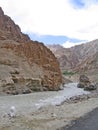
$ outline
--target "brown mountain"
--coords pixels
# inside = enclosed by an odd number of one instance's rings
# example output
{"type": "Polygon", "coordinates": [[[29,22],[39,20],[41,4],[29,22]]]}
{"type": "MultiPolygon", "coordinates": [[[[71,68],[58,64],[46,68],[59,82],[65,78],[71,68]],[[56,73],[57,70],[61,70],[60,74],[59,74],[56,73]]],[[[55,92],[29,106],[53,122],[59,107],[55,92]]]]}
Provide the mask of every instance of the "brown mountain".
{"type": "Polygon", "coordinates": [[[1,8],[0,9],[0,94],[12,94],[25,93],[29,93],[34,91],[53,90],[59,90],[62,83],[62,80],[61,71],[60,71],[58,62],[53,53],[42,43],[40,43],[36,41],[31,41],[29,37],[21,32],[21,31],[18,25],[15,24],[11,18],[5,15],[1,8]]]}
{"type": "Polygon", "coordinates": [[[48,46],[53,52],[58,59],[62,71],[66,70],[71,71],[75,71],[83,73],[90,73],[94,74],[97,73],[98,75],[98,40],[97,39],[90,42],[79,45],[69,48],[64,48],[59,45],[48,46]],[[56,49],[53,49],[54,48],[56,49]]]}
{"type": "Polygon", "coordinates": [[[54,53],[58,60],[60,65],[60,67],[62,71],[66,70],[70,70],[70,69],[74,68],[79,61],[78,57],[77,56],[72,49],[73,48],[65,48],[59,45],[48,45],[48,48],[54,53]]]}
{"type": "Polygon", "coordinates": [[[73,47],[72,50],[75,54],[76,55],[79,62],[76,66],[75,64],[74,70],[76,71],[83,72],[92,72],[96,73],[97,72],[98,74],[98,40],[93,40],[93,41],[77,46],[73,47]]]}
{"type": "Polygon", "coordinates": [[[14,22],[9,16],[5,15],[1,7],[0,8],[0,39],[4,40],[9,39],[14,40],[18,42],[28,42],[26,41],[30,40],[29,36],[25,34],[22,33],[20,27],[14,23],[14,22]]]}

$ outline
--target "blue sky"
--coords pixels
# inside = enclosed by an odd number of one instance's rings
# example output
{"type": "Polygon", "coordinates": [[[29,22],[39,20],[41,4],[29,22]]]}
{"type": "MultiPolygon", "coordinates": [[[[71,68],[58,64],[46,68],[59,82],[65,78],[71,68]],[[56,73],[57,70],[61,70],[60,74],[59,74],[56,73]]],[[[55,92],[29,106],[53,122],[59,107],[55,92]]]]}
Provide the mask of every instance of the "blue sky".
{"type": "Polygon", "coordinates": [[[45,43],[43,44],[59,44],[64,46],[65,47],[70,47],[74,45],[76,45],[89,41],[96,39],[98,39],[98,17],[97,19],[98,11],[98,0],[20,0],[22,1],[14,0],[0,0],[0,4],[6,14],[10,16],[15,22],[17,24],[21,27],[22,32],[29,34],[29,35],[32,40],[37,40],[43,42],[45,43]]]}
{"type": "Polygon", "coordinates": [[[73,6],[74,7],[78,9],[82,9],[86,7],[84,6],[91,6],[93,4],[98,4],[98,0],[69,0],[70,2],[73,6]]]}
{"type": "Polygon", "coordinates": [[[81,0],[70,0],[71,4],[76,8],[80,9],[85,7],[85,3],[81,0]]]}
{"type": "MultiPolygon", "coordinates": [[[[47,35],[39,35],[30,33],[29,35],[31,39],[35,41],[38,40],[40,42],[42,42],[46,44],[46,45],[49,44],[58,44],[62,45],[67,41],[71,43],[73,43],[73,45],[76,43],[83,43],[84,41],[84,40],[75,39],[73,38],[69,38],[65,36],[61,36],[47,35]]],[[[68,46],[67,44],[66,47],[68,46]]],[[[85,42],[86,42],[87,41],[85,41],[85,42]]],[[[70,45],[69,44],[69,46],[70,46],[70,45]]]]}

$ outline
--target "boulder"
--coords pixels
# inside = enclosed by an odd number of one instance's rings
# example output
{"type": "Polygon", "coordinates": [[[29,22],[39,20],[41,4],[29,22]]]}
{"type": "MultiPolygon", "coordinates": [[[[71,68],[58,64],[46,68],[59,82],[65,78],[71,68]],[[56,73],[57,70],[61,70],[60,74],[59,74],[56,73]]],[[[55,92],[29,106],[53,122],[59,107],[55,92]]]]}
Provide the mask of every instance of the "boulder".
{"type": "Polygon", "coordinates": [[[96,85],[92,84],[91,84],[88,86],[84,87],[84,90],[89,90],[87,91],[95,90],[96,89],[96,85]]]}
{"type": "Polygon", "coordinates": [[[77,86],[79,88],[84,88],[84,90],[89,90],[87,91],[95,90],[96,89],[96,85],[92,83],[91,82],[87,76],[85,75],[80,75],[79,82],[77,86]]]}

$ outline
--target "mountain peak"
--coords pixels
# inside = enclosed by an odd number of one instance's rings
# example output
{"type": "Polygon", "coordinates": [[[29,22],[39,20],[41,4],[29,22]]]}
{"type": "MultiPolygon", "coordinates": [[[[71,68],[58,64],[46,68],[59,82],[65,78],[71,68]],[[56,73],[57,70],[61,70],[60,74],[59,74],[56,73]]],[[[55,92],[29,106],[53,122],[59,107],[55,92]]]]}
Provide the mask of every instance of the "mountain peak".
{"type": "Polygon", "coordinates": [[[9,16],[5,15],[1,7],[0,8],[0,39],[3,40],[7,39],[12,40],[19,42],[26,42],[30,40],[29,36],[25,34],[22,33],[20,27],[14,23],[14,22],[9,16]]]}
{"type": "Polygon", "coordinates": [[[4,15],[4,13],[1,7],[0,8],[0,16],[4,15]]]}

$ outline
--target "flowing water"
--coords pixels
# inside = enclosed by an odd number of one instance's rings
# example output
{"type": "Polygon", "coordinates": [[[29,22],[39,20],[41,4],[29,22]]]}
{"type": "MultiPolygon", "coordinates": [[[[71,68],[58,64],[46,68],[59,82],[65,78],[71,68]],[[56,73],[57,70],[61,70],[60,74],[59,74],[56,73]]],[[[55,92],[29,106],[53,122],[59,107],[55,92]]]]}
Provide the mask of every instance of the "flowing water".
{"type": "Polygon", "coordinates": [[[89,92],[82,90],[84,89],[78,88],[77,87],[77,83],[68,83],[70,84],[66,84],[63,90],[57,91],[40,92],[29,94],[22,95],[10,96],[5,96],[0,97],[0,115],[7,113],[8,113],[12,105],[13,106],[16,108],[17,113],[26,114],[24,113],[34,111],[46,105],[59,105],[67,99],[68,99],[75,96],[86,94],[90,93],[89,92]]]}

